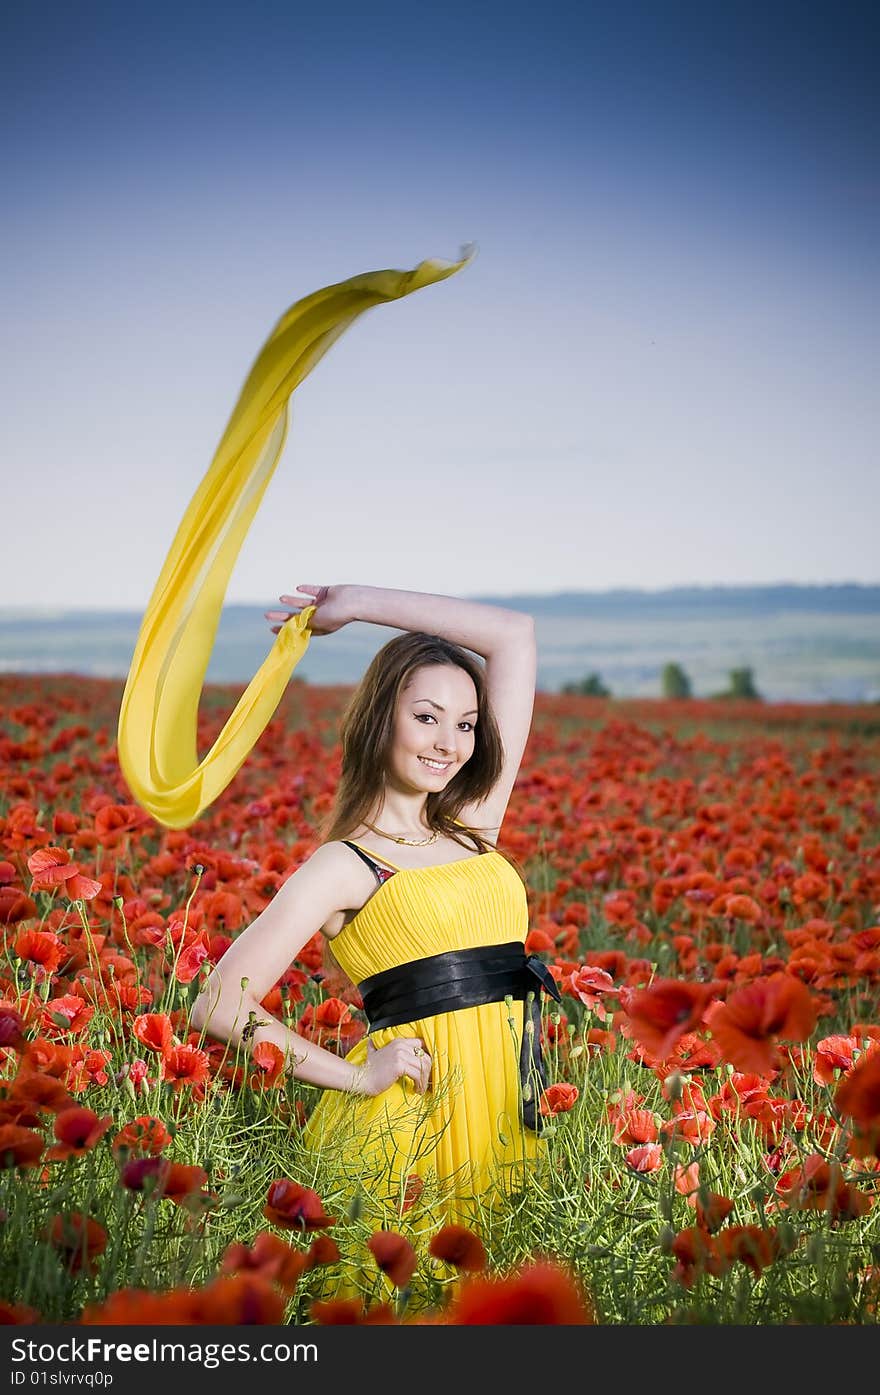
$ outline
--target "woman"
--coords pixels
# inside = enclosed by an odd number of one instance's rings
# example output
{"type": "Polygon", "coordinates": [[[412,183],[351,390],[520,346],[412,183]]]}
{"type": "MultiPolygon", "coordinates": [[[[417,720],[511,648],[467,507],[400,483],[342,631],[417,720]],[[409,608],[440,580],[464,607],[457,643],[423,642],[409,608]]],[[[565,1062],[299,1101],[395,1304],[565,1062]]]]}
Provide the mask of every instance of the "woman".
{"type": "Polygon", "coordinates": [[[495,847],[529,732],[534,700],[536,657],[533,621],[523,613],[449,597],[368,587],[300,585],[301,596],[280,596],[290,610],[266,612],[269,620],[284,623],[306,606],[316,606],[309,625],[313,635],[328,635],[354,619],[408,631],[390,640],[373,658],[342,720],[342,773],[325,839],[223,957],[202,988],[195,1007],[195,1025],[233,1043],[275,1042],[295,1077],[326,1089],[307,1125],[306,1140],[355,1173],[379,1202],[398,1200],[414,1175],[438,1188],[447,1218],[469,1218],[473,1202],[494,1193],[515,1165],[538,1155],[539,1093],[545,1082],[540,1054],[540,986],[559,996],[545,967],[522,949],[528,925],[527,895],[518,871],[495,847]],[[360,989],[371,1030],[344,1059],[287,1029],[260,1007],[261,1001],[318,929],[330,940],[335,959],[360,989]]]}

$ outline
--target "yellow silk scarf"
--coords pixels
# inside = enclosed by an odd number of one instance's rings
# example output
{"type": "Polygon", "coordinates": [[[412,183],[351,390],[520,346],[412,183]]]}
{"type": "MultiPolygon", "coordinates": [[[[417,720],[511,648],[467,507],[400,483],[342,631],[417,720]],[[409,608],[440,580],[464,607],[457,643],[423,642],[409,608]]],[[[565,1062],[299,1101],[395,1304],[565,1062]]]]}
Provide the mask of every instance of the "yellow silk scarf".
{"type": "Polygon", "coordinates": [[[274,714],[293,670],[309,645],[311,605],[283,625],[269,654],[249,684],[210,751],[199,762],[197,744],[198,706],[226,591],[237,556],[279,460],[287,434],[289,397],[328,349],[359,315],[377,304],[395,300],[457,272],[473,258],[473,248],[463,248],[460,261],[425,260],[409,272],[386,270],[364,274],[319,290],[292,305],[278,321],[256,358],[211,464],[184,514],[144,614],[121,702],[117,732],[118,760],[131,794],[146,811],[167,828],[184,828],[193,822],[230,783],[274,714]]]}

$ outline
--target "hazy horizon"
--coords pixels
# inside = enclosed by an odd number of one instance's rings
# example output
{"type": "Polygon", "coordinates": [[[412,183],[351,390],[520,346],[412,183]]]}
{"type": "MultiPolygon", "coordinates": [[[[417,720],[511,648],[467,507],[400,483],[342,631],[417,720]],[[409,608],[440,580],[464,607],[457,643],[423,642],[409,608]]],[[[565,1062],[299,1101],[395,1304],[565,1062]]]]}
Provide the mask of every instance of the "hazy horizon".
{"type": "MultiPolygon", "coordinates": [[[[664,664],[677,662],[689,677],[695,697],[726,689],[731,669],[750,667],[757,690],[770,702],[880,701],[880,587],[674,588],[653,593],[624,591],[562,593],[555,596],[476,597],[526,610],[535,618],[538,649],[538,688],[553,692],[596,672],[616,696],[659,696],[664,664]]],[[[127,676],[142,614],[133,610],[86,611],[58,609],[48,615],[0,613],[0,673],[69,672],[122,679],[127,676]]],[[[206,676],[207,682],[248,684],[274,642],[261,603],[224,606],[206,676]]],[[[315,636],[295,673],[313,683],[356,683],[374,654],[397,630],[356,621],[330,636],[315,636]]]]}
{"type": "MultiPolygon", "coordinates": [[[[786,600],[809,599],[817,593],[823,593],[823,611],[828,609],[827,601],[837,594],[850,591],[861,597],[877,592],[870,599],[880,607],[880,577],[866,581],[844,579],[828,583],[802,582],[785,579],[762,583],[744,582],[717,585],[711,583],[687,582],[674,586],[581,588],[471,593],[460,598],[495,603],[519,600],[555,601],[581,598],[602,600],[618,597],[645,597],[657,600],[692,595],[735,598],[743,595],[770,596],[778,592],[786,600]]],[[[15,606],[0,605],[0,622],[10,622],[20,615],[23,619],[77,614],[142,615],[142,608],[130,606],[38,604],[15,606]]],[[[258,607],[275,602],[273,597],[250,597],[224,601],[224,609],[258,607]]]]}

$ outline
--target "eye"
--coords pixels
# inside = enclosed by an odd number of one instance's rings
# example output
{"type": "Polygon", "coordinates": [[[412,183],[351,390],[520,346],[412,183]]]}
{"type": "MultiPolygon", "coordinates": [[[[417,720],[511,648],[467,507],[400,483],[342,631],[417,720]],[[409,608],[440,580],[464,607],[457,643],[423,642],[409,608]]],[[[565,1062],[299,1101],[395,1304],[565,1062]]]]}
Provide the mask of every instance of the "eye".
{"type": "MultiPolygon", "coordinates": [[[[413,714],[417,721],[424,719],[434,722],[436,719],[432,713],[426,713],[422,712],[413,714]]],[[[467,729],[468,732],[473,732],[475,724],[464,719],[459,725],[467,729]]]]}

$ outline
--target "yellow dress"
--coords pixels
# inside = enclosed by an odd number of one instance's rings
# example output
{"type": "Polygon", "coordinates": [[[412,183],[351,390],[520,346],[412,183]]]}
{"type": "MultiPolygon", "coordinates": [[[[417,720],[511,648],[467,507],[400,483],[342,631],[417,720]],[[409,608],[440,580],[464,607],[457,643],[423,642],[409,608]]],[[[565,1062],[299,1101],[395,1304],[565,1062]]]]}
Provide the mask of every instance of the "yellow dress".
{"type": "MultiPolygon", "coordinates": [[[[432,1059],[432,1085],[423,1096],[406,1077],[373,1098],[326,1090],[306,1124],[305,1138],[377,1204],[377,1213],[401,1210],[401,1199],[419,1189],[435,1199],[433,1219],[473,1223],[507,1191],[520,1187],[544,1147],[537,1134],[522,1126],[519,1060],[524,1011],[522,999],[463,1008],[372,1032],[370,1038],[378,1049],[396,1037],[421,1037],[432,1059]]],[[[410,961],[447,952],[525,940],[528,926],[527,896],[519,874],[501,854],[494,850],[430,867],[395,869],[331,943],[335,958],[354,983],[410,961]]],[[[366,1060],[366,1036],[345,1057],[359,1066],[366,1060]]],[[[373,861],[395,865],[364,848],[373,861]]]]}

